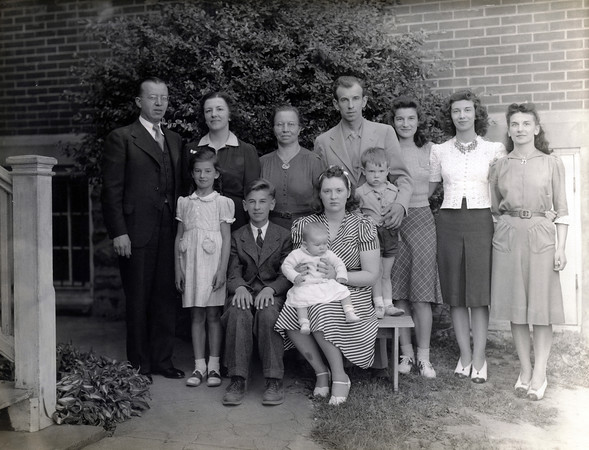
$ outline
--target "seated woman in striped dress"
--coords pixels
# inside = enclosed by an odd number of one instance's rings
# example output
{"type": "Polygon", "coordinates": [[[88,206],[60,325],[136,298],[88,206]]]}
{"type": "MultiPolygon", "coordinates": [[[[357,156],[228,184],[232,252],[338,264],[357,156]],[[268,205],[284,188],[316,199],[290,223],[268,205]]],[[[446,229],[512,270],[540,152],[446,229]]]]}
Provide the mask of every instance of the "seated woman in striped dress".
{"type": "MultiPolygon", "coordinates": [[[[285,347],[290,349],[294,345],[305,357],[315,371],[317,379],[313,395],[328,397],[330,390],[330,372],[332,379],[330,404],[339,404],[346,401],[351,385],[350,379],[345,372],[343,362],[344,357],[359,367],[367,368],[372,365],[374,358],[374,347],[378,326],[371,298],[371,287],[379,276],[380,253],[375,224],[354,211],[358,206],[353,187],[346,173],[340,167],[332,166],[321,175],[315,193],[318,214],[297,219],[292,225],[293,248],[301,247],[302,231],[306,224],[316,222],[322,223],[329,232],[329,249],[342,259],[348,272],[347,284],[356,315],[361,319],[355,323],[348,323],[339,300],[309,306],[308,313],[311,334],[301,334],[296,309],[287,305],[283,308],[274,327],[285,337],[285,347]],[[329,368],[324,364],[321,352],[325,355],[329,368]]],[[[317,268],[328,278],[336,278],[336,272],[331,264],[322,264],[317,268]]],[[[303,275],[308,274],[304,268],[298,267],[303,275]]]]}

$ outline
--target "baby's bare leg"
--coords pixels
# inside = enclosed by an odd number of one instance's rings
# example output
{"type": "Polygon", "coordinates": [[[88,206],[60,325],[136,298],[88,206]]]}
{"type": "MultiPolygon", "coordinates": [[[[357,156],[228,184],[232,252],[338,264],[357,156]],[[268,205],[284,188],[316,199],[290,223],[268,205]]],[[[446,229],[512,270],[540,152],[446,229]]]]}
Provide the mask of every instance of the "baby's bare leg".
{"type": "Polygon", "coordinates": [[[300,330],[301,334],[305,334],[306,335],[310,334],[310,323],[308,317],[308,311],[307,307],[299,307],[301,308],[297,308],[297,312],[298,320],[299,323],[301,328],[300,330]]]}

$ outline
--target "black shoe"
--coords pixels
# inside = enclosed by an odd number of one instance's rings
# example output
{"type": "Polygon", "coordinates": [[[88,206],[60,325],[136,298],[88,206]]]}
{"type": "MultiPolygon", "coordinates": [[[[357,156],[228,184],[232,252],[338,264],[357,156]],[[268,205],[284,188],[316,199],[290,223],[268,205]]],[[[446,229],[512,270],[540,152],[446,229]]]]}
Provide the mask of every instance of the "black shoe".
{"type": "Polygon", "coordinates": [[[282,379],[272,378],[266,378],[266,388],[263,394],[262,404],[269,406],[279,405],[283,403],[284,399],[284,394],[283,383],[282,379]]]}
{"type": "Polygon", "coordinates": [[[228,386],[222,400],[223,405],[229,406],[233,406],[240,405],[242,401],[245,394],[246,384],[244,378],[239,376],[231,376],[231,382],[228,386]]]}
{"type": "Polygon", "coordinates": [[[153,371],[154,374],[158,374],[164,376],[165,378],[176,379],[183,379],[185,375],[183,371],[180,370],[173,367],[168,368],[156,370],[153,371]]]}

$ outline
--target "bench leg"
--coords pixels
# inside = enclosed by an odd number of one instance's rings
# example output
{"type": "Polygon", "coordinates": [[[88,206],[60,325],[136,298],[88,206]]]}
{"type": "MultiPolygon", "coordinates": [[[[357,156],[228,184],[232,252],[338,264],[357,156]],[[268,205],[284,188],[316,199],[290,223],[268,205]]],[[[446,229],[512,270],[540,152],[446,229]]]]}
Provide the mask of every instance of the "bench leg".
{"type": "Polygon", "coordinates": [[[399,349],[398,344],[399,346],[399,329],[395,326],[394,331],[392,354],[393,364],[393,386],[394,392],[398,392],[398,368],[399,354],[398,356],[399,349]]]}

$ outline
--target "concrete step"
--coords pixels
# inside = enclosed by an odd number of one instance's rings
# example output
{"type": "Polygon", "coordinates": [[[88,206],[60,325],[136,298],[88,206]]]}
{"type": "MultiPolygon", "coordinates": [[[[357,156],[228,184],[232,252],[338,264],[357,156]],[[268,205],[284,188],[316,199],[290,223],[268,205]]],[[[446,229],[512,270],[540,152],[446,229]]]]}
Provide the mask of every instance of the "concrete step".
{"type": "Polygon", "coordinates": [[[19,389],[15,388],[15,383],[11,381],[0,381],[0,410],[6,408],[30,397],[30,392],[25,389],[19,389]]]}

